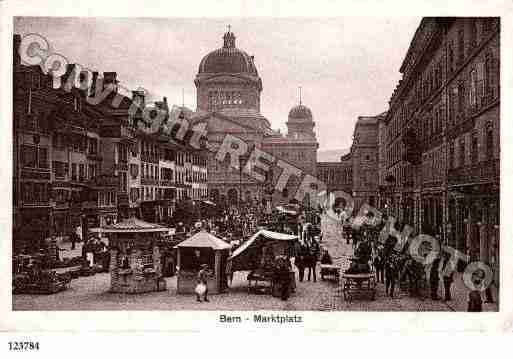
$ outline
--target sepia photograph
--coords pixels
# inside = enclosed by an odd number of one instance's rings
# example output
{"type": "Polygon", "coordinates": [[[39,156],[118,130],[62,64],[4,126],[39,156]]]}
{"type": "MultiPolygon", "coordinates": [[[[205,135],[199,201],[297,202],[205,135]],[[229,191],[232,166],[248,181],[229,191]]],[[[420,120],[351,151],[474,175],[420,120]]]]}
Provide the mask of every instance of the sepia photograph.
{"type": "Polygon", "coordinates": [[[64,16],[13,16],[9,39],[12,83],[11,202],[3,204],[10,209],[11,310],[15,312],[110,311],[214,311],[216,323],[304,323],[303,312],[500,312],[501,296],[501,29],[503,18],[495,16],[307,17],[174,17],[170,14],[162,17],[64,16]]]}
{"type": "Polygon", "coordinates": [[[498,312],[500,295],[500,161],[501,21],[500,17],[236,18],[57,17],[17,16],[12,21],[12,311],[222,311],[219,322],[246,320],[229,311],[279,311],[255,315],[254,322],[302,320],[294,311],[419,312],[498,312]]]}

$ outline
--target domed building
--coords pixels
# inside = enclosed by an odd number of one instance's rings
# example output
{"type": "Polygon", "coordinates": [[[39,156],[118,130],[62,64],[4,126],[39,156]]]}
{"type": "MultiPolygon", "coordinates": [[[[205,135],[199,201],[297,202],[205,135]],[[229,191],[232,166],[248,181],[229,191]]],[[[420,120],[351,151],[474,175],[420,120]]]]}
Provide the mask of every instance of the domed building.
{"type": "MultiPolygon", "coordinates": [[[[236,36],[230,30],[223,35],[223,46],[205,55],[200,62],[194,83],[197,90],[197,108],[191,119],[194,126],[204,126],[210,144],[215,148],[220,146],[225,136],[229,134],[244,140],[249,146],[258,148],[275,156],[276,160],[280,159],[293,165],[308,174],[315,175],[318,143],[315,135],[312,111],[301,102],[290,110],[287,123],[288,134],[282,135],[278,130],[273,130],[267,118],[261,114],[260,97],[263,90],[263,85],[255,63],[255,57],[236,47],[236,36]]],[[[228,162],[220,163],[215,158],[215,151],[211,151],[208,163],[208,185],[210,197],[216,201],[224,201],[235,204],[239,201],[273,199],[273,205],[290,202],[301,179],[292,175],[285,189],[280,193],[270,191],[270,184],[260,183],[240,172],[229,167],[228,162]]],[[[273,168],[267,181],[277,181],[281,170],[273,168]]]]}

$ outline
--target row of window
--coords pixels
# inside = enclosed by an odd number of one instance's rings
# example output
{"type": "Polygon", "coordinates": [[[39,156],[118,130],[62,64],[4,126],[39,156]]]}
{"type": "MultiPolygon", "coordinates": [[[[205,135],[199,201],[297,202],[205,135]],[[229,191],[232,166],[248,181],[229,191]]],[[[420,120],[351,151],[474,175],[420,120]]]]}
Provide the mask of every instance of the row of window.
{"type": "Polygon", "coordinates": [[[280,157],[280,158],[284,160],[295,161],[303,161],[307,159],[306,156],[305,152],[296,150],[294,151],[282,151],[276,154],[280,157]]]}
{"type": "MultiPolygon", "coordinates": [[[[470,164],[476,164],[480,161],[479,154],[479,146],[478,131],[473,131],[470,137],[470,146],[468,147],[465,138],[464,136],[458,140],[451,141],[449,145],[449,168],[451,169],[465,166],[467,162],[466,159],[469,152],[470,152],[470,164]],[[458,150],[458,159],[455,155],[455,149],[456,145],[458,150]],[[471,150],[467,151],[467,148],[471,150]]],[[[484,139],[485,149],[484,154],[485,160],[490,160],[494,158],[494,141],[493,128],[491,124],[487,124],[484,133],[484,139]]]]}
{"type": "MultiPolygon", "coordinates": [[[[478,109],[480,105],[484,105],[487,98],[497,98],[498,92],[494,90],[497,83],[497,76],[494,69],[494,60],[491,54],[487,54],[485,62],[476,64],[469,72],[470,75],[468,81],[461,80],[453,87],[449,91],[449,120],[447,126],[450,128],[457,125],[468,117],[469,111],[465,112],[465,109],[478,109]],[[468,95],[466,92],[468,87],[468,95]]],[[[430,111],[425,116],[419,126],[419,138],[425,140],[442,132],[445,121],[446,123],[445,108],[440,100],[439,103],[434,105],[430,111]]],[[[389,166],[396,161],[400,160],[401,144],[397,141],[388,151],[387,158],[389,166]]]]}
{"type": "Polygon", "coordinates": [[[99,192],[98,193],[98,205],[101,206],[116,206],[117,201],[116,200],[116,193],[112,191],[101,191],[99,192]]]}
{"type": "Polygon", "coordinates": [[[71,167],[71,177],[70,177],[72,181],[84,181],[89,179],[91,180],[95,178],[99,173],[99,164],[71,163],[71,166],[66,162],[56,161],[52,161],[52,168],[55,178],[60,179],[64,179],[68,177],[69,173],[71,167]]]}
{"type": "Polygon", "coordinates": [[[96,138],[74,134],[69,134],[65,135],[60,133],[55,133],[52,137],[52,146],[56,149],[63,149],[69,146],[70,150],[74,152],[81,153],[86,153],[92,155],[98,154],[98,139],[96,138]]]}
{"type": "Polygon", "coordinates": [[[123,143],[118,143],[118,154],[120,162],[128,162],[128,153],[130,149],[132,157],[137,157],[140,153],[142,161],[156,163],[162,160],[171,162],[176,161],[176,164],[182,166],[186,163],[190,163],[194,165],[202,166],[206,166],[206,159],[201,156],[191,153],[177,152],[171,149],[164,148],[162,149],[157,145],[143,141],[140,142],[140,152],[139,149],[139,145],[134,145],[130,146],[123,143]]]}
{"type": "MultiPolygon", "coordinates": [[[[449,121],[453,121],[456,114],[464,111],[467,105],[473,107],[481,105],[485,97],[496,92],[495,88],[498,81],[498,65],[491,53],[487,53],[484,62],[479,63],[471,70],[467,79],[461,80],[450,90],[449,99],[449,121]]],[[[442,52],[423,73],[418,76],[406,100],[394,116],[387,130],[389,140],[393,139],[400,133],[422,103],[435,91],[441,87],[445,79],[443,62],[445,58],[442,52]]],[[[473,53],[477,45],[477,23],[481,21],[481,40],[485,39],[493,27],[494,19],[488,18],[470,19],[470,23],[461,21],[457,39],[458,57],[457,62],[455,61],[452,41],[447,44],[448,68],[449,73],[454,72],[458,66],[462,64],[465,59],[473,53]],[[465,53],[465,40],[469,44],[465,53]],[[469,25],[469,29],[464,28],[469,25]],[[464,40],[466,35],[468,39],[464,40]]],[[[424,132],[425,137],[432,135],[424,132]]],[[[421,125],[421,129],[426,128],[421,125]]]]}
{"type": "Polygon", "coordinates": [[[51,191],[50,183],[43,183],[25,182],[21,184],[21,198],[24,204],[46,204],[48,203],[51,191]]]}
{"type": "Polygon", "coordinates": [[[47,169],[49,168],[48,155],[48,149],[45,147],[41,147],[29,145],[21,145],[21,164],[23,167],[36,168],[47,169]]]}
{"type": "MultiPolygon", "coordinates": [[[[479,158],[479,133],[475,130],[470,137],[470,141],[468,144],[465,137],[450,142],[448,152],[448,165],[449,169],[453,169],[463,167],[469,164],[477,165],[483,158],[479,158]]],[[[445,161],[442,150],[436,150],[424,155],[422,166],[423,181],[432,181],[441,180],[444,174],[442,165],[445,161]]],[[[414,179],[414,167],[410,165],[404,166],[396,166],[396,168],[392,169],[391,174],[397,179],[398,183],[402,183],[405,186],[412,186],[414,179]]],[[[491,124],[487,124],[484,133],[484,160],[492,160],[494,157],[494,141],[493,128],[491,124]]],[[[383,177],[381,182],[384,183],[383,177]]]]}
{"type": "Polygon", "coordinates": [[[337,168],[339,169],[331,168],[321,169],[319,174],[321,179],[324,183],[329,184],[343,183],[348,184],[352,182],[352,170],[349,168],[337,168]]]}
{"type": "Polygon", "coordinates": [[[241,93],[237,91],[209,91],[208,95],[209,107],[212,108],[220,105],[225,106],[237,106],[243,104],[243,99],[241,93]]]}
{"type": "Polygon", "coordinates": [[[440,148],[437,149],[426,154],[425,153],[422,164],[423,182],[441,181],[443,177],[443,169],[442,165],[445,161],[444,162],[443,154],[440,148]]]}
{"type": "Polygon", "coordinates": [[[185,192],[182,192],[173,188],[161,188],[149,186],[143,186],[139,188],[130,188],[130,201],[135,202],[139,200],[148,201],[158,200],[163,199],[171,200],[172,199],[179,199],[183,198],[186,194],[190,197],[194,199],[198,199],[207,196],[207,188],[193,188],[185,190],[185,192]]]}
{"type": "MultiPolygon", "coordinates": [[[[141,179],[150,179],[159,180],[159,178],[163,180],[174,181],[176,180],[179,183],[190,182],[206,182],[207,178],[207,174],[205,172],[201,172],[187,169],[178,171],[176,171],[176,178],[175,180],[174,172],[172,169],[164,167],[160,169],[160,174],[159,171],[159,167],[156,165],[141,163],[141,179]]],[[[130,164],[130,174],[132,179],[136,179],[139,174],[139,166],[136,164],[130,164]]]]}

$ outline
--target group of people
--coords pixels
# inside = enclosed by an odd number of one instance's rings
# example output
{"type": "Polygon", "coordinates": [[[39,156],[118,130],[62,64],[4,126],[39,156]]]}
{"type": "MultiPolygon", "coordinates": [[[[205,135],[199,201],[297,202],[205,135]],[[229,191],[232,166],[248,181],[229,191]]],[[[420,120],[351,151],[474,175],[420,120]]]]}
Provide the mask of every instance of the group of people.
{"type": "MultiPolygon", "coordinates": [[[[367,244],[372,248],[371,253],[372,258],[370,262],[376,274],[376,281],[385,285],[385,295],[393,298],[397,284],[406,284],[410,295],[414,297],[424,298],[423,289],[429,290],[428,296],[433,300],[441,300],[447,302],[452,301],[452,287],[457,264],[452,261],[449,253],[440,253],[432,262],[425,264],[425,253],[423,258],[414,258],[406,248],[400,253],[394,250],[397,240],[394,236],[388,236],[383,244],[376,240],[381,229],[379,226],[371,230],[363,229],[354,232],[347,220],[342,222],[342,232],[347,244],[352,243],[356,253],[367,244]]],[[[476,290],[469,291],[468,311],[481,311],[482,305],[480,292],[476,290]]],[[[485,290],[486,303],[494,303],[490,287],[485,290]]],[[[475,275],[472,281],[482,283],[483,279],[475,275]]],[[[396,224],[396,229],[400,232],[401,224],[396,224]]]]}

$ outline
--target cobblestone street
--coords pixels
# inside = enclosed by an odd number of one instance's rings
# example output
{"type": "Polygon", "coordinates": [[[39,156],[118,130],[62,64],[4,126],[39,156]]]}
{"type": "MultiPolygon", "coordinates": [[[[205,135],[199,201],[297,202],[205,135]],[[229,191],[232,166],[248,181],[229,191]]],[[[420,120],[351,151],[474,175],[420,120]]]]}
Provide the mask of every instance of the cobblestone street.
{"type": "MultiPolygon", "coordinates": [[[[268,295],[249,294],[247,290],[246,272],[236,272],[230,292],[210,296],[210,303],[197,303],[192,295],[176,295],[176,277],[167,278],[167,290],[163,292],[131,295],[109,293],[110,277],[107,272],[88,277],[81,277],[72,281],[68,290],[52,295],[13,295],[13,310],[20,310],[293,310],[348,311],[465,311],[467,292],[461,280],[461,275],[457,274],[453,289],[454,300],[449,303],[428,299],[422,300],[411,298],[405,293],[398,291],[396,298],[390,299],[384,295],[384,284],[378,284],[376,301],[356,300],[350,303],[343,300],[336,282],[325,280],[297,282],[296,292],[286,302],[268,295]]],[[[338,224],[325,217],[323,221],[324,239],[321,245],[329,250],[335,263],[344,269],[349,266],[349,258],[352,254],[352,244],[347,245],[341,236],[341,229],[338,224]]],[[[64,243],[60,246],[67,249],[61,252],[63,257],[80,254],[80,244],[72,253],[69,249],[69,243],[64,243]]],[[[484,304],[484,310],[489,311],[497,310],[497,304],[484,304]]]]}

